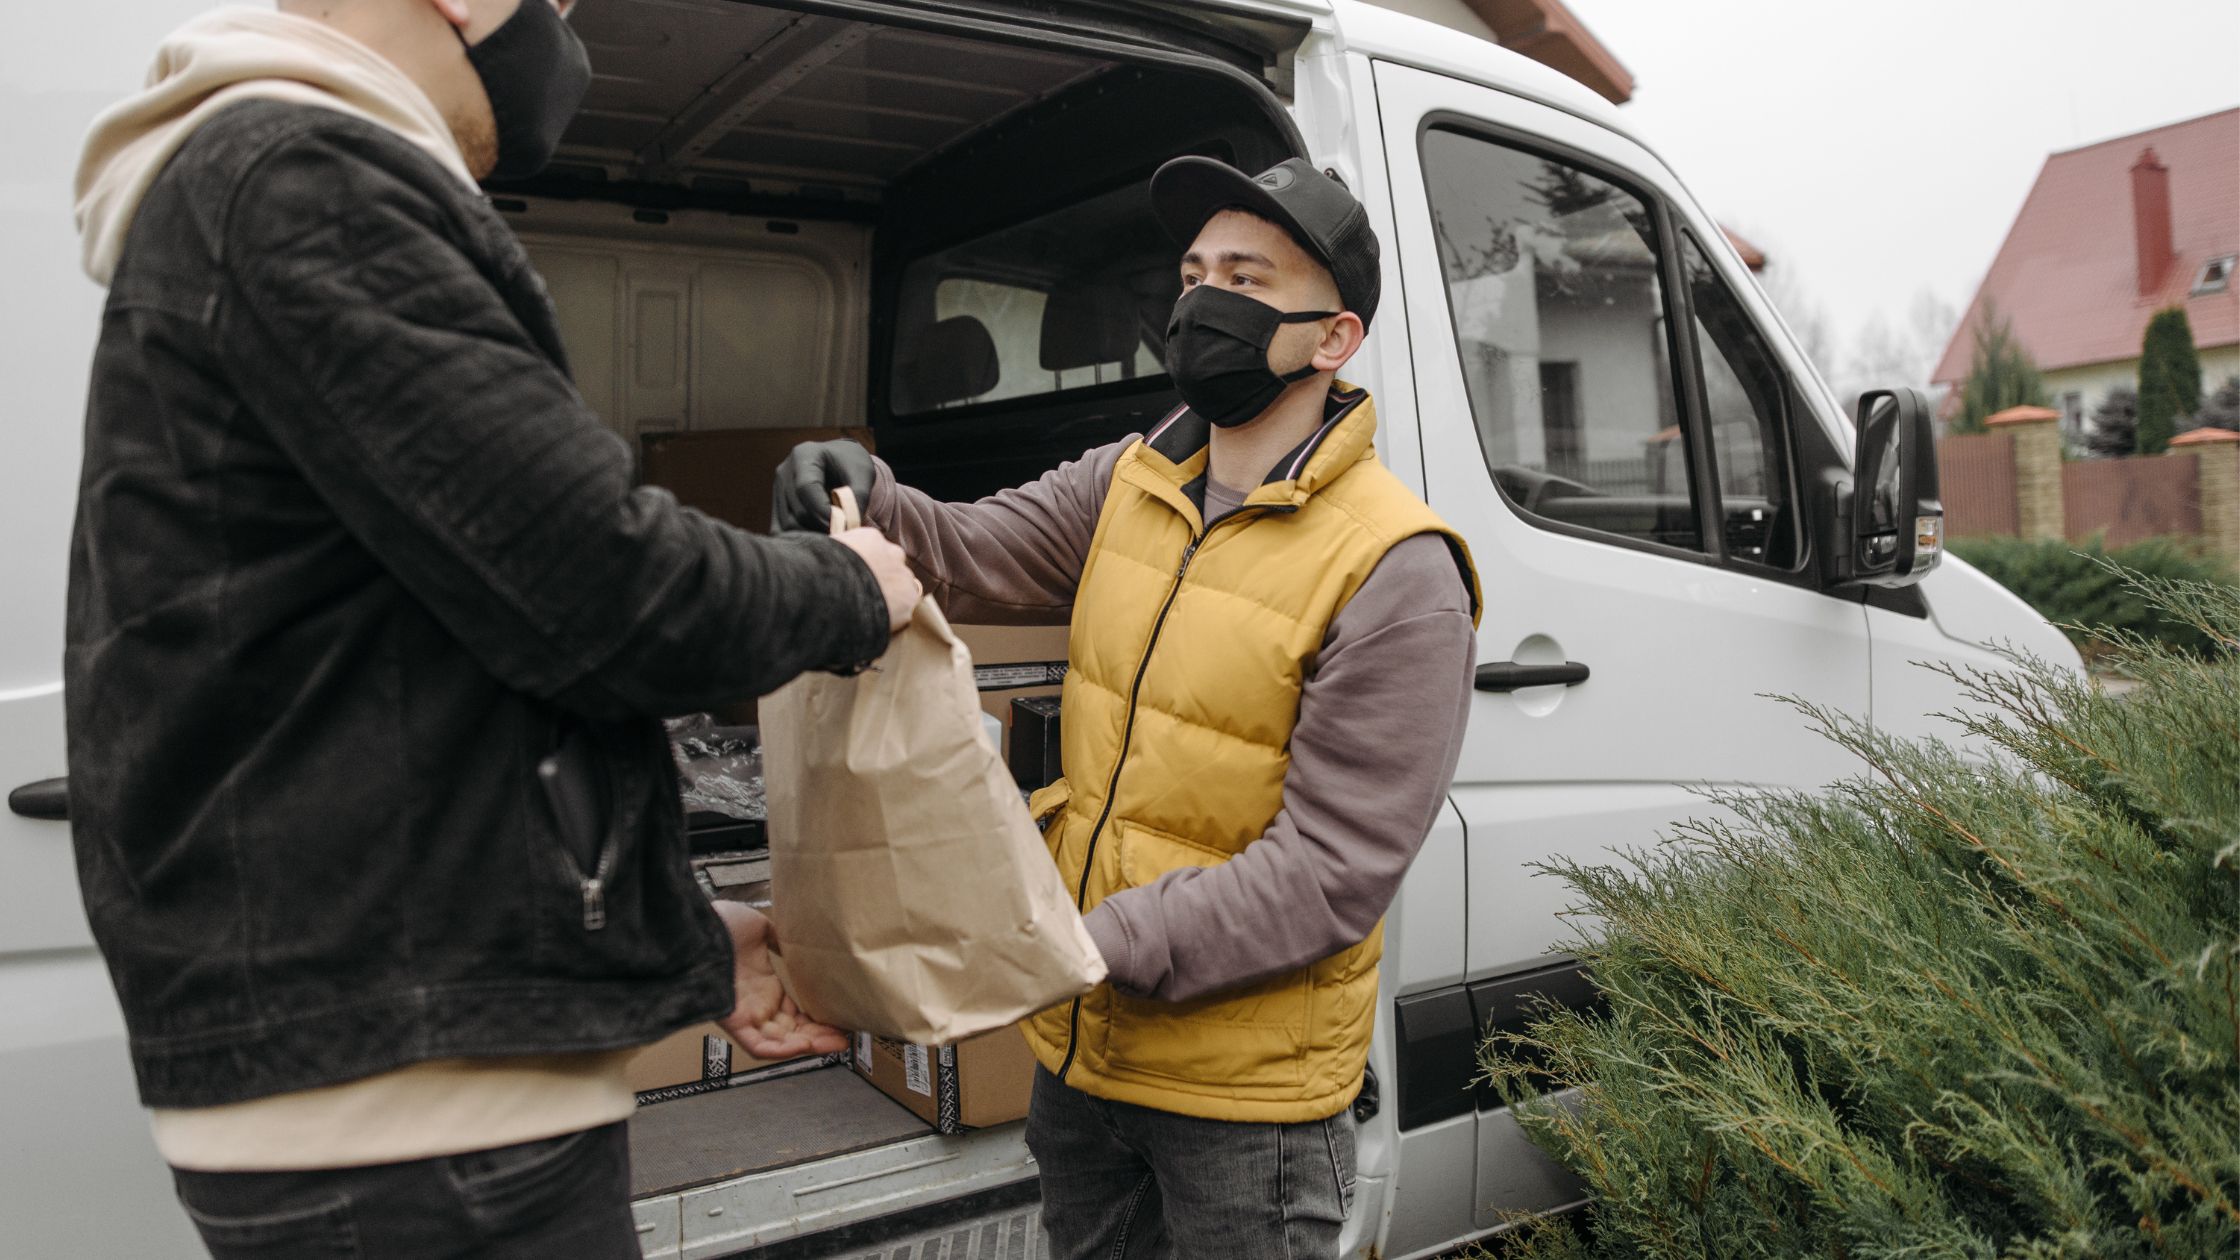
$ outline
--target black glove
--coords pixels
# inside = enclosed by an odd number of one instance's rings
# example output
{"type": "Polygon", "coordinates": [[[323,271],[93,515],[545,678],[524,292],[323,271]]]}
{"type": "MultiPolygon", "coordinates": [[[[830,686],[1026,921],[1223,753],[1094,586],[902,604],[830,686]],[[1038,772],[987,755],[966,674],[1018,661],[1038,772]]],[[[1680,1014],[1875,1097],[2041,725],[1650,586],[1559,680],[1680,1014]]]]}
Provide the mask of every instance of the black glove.
{"type": "Polygon", "coordinates": [[[842,486],[851,487],[859,509],[867,511],[875,476],[875,465],[871,453],[852,439],[802,443],[791,451],[776,469],[773,493],[773,532],[803,531],[828,533],[833,507],[831,493],[842,486]]]}

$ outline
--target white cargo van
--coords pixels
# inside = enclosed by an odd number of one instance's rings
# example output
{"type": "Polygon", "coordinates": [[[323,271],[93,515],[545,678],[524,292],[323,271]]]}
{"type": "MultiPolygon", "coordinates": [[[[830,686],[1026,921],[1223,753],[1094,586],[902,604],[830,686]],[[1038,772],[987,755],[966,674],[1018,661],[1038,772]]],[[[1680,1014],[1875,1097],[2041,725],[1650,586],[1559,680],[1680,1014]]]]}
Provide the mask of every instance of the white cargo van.
{"type": "MultiPolygon", "coordinates": [[[[1249,170],[1304,154],[1358,190],[1384,243],[1384,305],[1351,376],[1378,396],[1382,458],[1469,538],[1486,580],[1479,695],[1451,797],[1391,916],[1348,1256],[1420,1256],[1579,1195],[1470,1079],[1481,1032],[1522,1020],[1530,999],[1592,1000],[1575,966],[1549,953],[1566,893],[1529,864],[1649,841],[1662,824],[1700,810],[1691,783],[1822,784],[1848,767],[1769,694],[1795,694],[1916,734],[1951,697],[1915,660],[1987,662],[1987,640],[2074,658],[2031,610],[1961,563],[1934,563],[1933,468],[1914,399],[1887,400],[1870,442],[1876,494],[1852,496],[1853,429],[1704,210],[1623,116],[1576,83],[1508,51],[1353,0],[589,0],[575,14],[600,76],[556,166],[533,182],[492,190],[547,275],[586,397],[622,436],[862,426],[905,479],[946,497],[979,495],[1136,430],[1172,405],[1157,346],[1176,287],[1174,253],[1148,215],[1147,175],[1176,153],[1211,153],[1249,170]]],[[[55,779],[65,771],[58,669],[78,429],[100,295],[76,270],[68,178],[91,115],[136,85],[152,47],[203,0],[41,6],[0,52],[0,98],[13,170],[0,201],[10,453],[0,464],[0,789],[13,789],[0,844],[0,1251],[29,1258],[197,1255],[134,1100],[118,1012],[81,915],[55,779]]],[[[708,1258],[806,1238],[870,1248],[913,1230],[965,1232],[1031,1211],[1034,1170],[1015,1124],[944,1138],[840,1067],[775,1075],[641,1109],[634,1131],[645,1254],[708,1258]]],[[[702,485],[767,485],[768,464],[713,446],[689,478],[702,485]]]]}

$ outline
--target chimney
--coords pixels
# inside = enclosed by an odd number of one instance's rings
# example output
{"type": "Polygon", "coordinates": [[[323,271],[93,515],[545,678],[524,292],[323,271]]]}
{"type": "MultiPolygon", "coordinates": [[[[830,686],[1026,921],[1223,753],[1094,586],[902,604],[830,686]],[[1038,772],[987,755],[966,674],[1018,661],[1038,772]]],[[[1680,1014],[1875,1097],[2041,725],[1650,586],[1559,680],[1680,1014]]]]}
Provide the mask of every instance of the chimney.
{"type": "Polygon", "coordinates": [[[2139,297],[2148,297],[2158,292],[2173,258],[2172,226],[2168,171],[2150,145],[2130,169],[2132,185],[2137,264],[2137,284],[2139,297]]]}

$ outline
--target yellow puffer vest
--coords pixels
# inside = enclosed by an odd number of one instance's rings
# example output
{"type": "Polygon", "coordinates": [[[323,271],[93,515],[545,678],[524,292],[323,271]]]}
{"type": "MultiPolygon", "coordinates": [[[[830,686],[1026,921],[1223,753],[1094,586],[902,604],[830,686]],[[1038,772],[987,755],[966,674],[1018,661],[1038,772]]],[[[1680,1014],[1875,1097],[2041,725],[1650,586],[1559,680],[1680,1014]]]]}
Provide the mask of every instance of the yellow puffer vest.
{"type": "MultiPolygon", "coordinates": [[[[1186,487],[1206,472],[1206,422],[1180,410],[1120,458],[1081,577],[1073,615],[1062,729],[1064,777],[1033,799],[1056,863],[1086,911],[1114,892],[1150,883],[1171,870],[1225,863],[1262,835],[1278,813],[1306,666],[1321,648],[1329,625],[1392,545],[1423,532],[1447,537],[1477,604],[1477,582],[1462,541],[1374,457],[1375,416],[1366,392],[1341,384],[1332,390],[1325,427],[1280,463],[1237,513],[1206,530],[1186,487]]],[[[1296,972],[1210,998],[1181,1003],[1136,999],[1105,986],[1026,1020],[1025,1033],[1040,1063],[1087,1094],[1192,1116],[1233,1121],[1296,1122],[1325,1118],[1351,1103],[1363,1078],[1373,1016],[1383,924],[1357,945],[1296,972]]]]}

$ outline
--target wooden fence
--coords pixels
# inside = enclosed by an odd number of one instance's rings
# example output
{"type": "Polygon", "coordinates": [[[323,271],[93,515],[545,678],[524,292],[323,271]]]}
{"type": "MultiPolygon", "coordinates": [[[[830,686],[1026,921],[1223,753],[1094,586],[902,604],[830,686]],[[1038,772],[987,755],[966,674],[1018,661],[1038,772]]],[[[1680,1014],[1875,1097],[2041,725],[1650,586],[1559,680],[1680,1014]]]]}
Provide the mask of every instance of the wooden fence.
{"type": "Polygon", "coordinates": [[[2064,460],[2055,411],[2019,407],[1992,419],[1991,433],[1945,438],[1938,443],[1941,494],[1949,537],[1991,535],[2061,537],[2076,543],[2100,535],[2108,546],[2122,546],[2154,536],[2196,537],[2215,549],[2240,558],[2240,435],[2217,429],[2184,435],[2167,454],[2116,459],[2064,460]]]}
{"type": "Polygon", "coordinates": [[[2013,436],[2005,432],[1945,438],[1938,443],[1940,490],[1946,513],[1946,531],[1952,537],[1990,534],[2015,536],[2019,531],[2019,521],[2013,436]]]}
{"type": "Polygon", "coordinates": [[[2201,524],[2198,463],[2193,457],[2177,456],[2071,461],[2063,467],[2063,500],[2065,536],[2078,541],[2101,533],[2107,546],[2116,547],[2153,537],[2200,534],[2201,524]]]}

